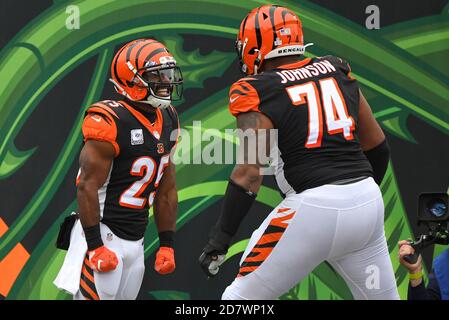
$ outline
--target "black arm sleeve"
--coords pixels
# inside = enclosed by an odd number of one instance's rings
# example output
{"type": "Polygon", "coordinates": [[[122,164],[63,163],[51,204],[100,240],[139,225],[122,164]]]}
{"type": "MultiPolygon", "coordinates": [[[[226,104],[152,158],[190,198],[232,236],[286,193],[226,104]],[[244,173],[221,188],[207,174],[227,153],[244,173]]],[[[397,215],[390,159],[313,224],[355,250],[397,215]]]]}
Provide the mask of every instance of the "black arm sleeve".
{"type": "Polygon", "coordinates": [[[216,224],[212,230],[210,236],[209,244],[215,249],[222,251],[227,249],[232,238],[237,231],[239,226],[251,207],[256,198],[256,194],[248,191],[231,180],[230,179],[224,196],[223,204],[220,216],[216,224]]]}
{"type": "Polygon", "coordinates": [[[382,143],[370,150],[364,152],[364,153],[371,165],[373,169],[375,183],[376,182],[379,186],[382,181],[386,172],[388,166],[390,155],[390,151],[386,138],[382,143]]]}
{"type": "Polygon", "coordinates": [[[423,280],[419,286],[413,287],[409,284],[408,293],[408,300],[441,300],[441,295],[439,286],[438,282],[433,273],[429,273],[429,281],[426,289],[423,280]]]}

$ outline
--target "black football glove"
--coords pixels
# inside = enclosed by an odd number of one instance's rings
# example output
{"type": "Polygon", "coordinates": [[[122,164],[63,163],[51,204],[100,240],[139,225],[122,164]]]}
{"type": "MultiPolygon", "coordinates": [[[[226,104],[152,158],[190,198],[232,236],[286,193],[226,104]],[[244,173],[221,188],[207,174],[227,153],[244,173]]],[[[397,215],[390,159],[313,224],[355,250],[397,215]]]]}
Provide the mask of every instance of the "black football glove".
{"type": "Polygon", "coordinates": [[[211,235],[209,241],[203,250],[203,251],[199,258],[199,263],[202,269],[208,277],[214,277],[218,273],[220,265],[224,262],[230,242],[232,237],[225,232],[219,231],[215,228],[211,231],[211,235]]]}

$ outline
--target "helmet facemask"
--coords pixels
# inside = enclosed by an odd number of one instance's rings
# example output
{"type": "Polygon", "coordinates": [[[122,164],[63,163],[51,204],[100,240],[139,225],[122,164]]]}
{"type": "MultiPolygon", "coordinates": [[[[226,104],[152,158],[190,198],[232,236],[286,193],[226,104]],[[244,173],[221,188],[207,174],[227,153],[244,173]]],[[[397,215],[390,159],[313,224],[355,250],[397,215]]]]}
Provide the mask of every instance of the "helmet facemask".
{"type": "Polygon", "coordinates": [[[117,92],[132,101],[148,104],[156,108],[165,108],[171,105],[172,101],[181,100],[183,92],[183,78],[180,68],[176,66],[176,61],[163,44],[153,39],[147,38],[132,41],[123,46],[115,55],[111,65],[111,80],[117,92]]]}
{"type": "Polygon", "coordinates": [[[242,41],[238,39],[238,40],[235,41],[235,48],[238,58],[239,65],[240,67],[240,71],[244,73],[245,75],[246,71],[246,66],[243,62],[243,45],[242,41]]]}
{"type": "Polygon", "coordinates": [[[172,101],[177,101],[181,100],[183,92],[183,77],[180,68],[174,63],[166,63],[162,64],[150,64],[150,65],[140,69],[136,73],[134,81],[136,85],[146,87],[148,91],[147,96],[143,99],[138,102],[146,103],[158,108],[165,108],[169,106],[172,101]]]}
{"type": "Polygon", "coordinates": [[[125,96],[130,100],[143,103],[148,104],[156,108],[164,109],[170,106],[172,101],[177,101],[182,98],[183,90],[183,76],[173,57],[162,57],[161,59],[164,63],[157,64],[151,61],[144,67],[136,70],[129,60],[127,63],[128,68],[134,75],[131,81],[126,81],[127,88],[135,88],[134,93],[139,92],[143,94],[135,95],[130,94],[118,83],[113,79],[109,79],[114,85],[117,92],[125,96]]]}
{"type": "MultiPolygon", "coordinates": [[[[248,75],[248,66],[245,62],[243,56],[244,51],[245,53],[245,49],[248,42],[248,38],[247,37],[243,43],[242,40],[238,39],[235,43],[235,49],[237,52],[237,54],[240,66],[240,70],[245,76],[248,75]]],[[[250,55],[258,55],[255,57],[254,64],[254,74],[257,74],[257,71],[260,67],[261,57],[261,52],[256,48],[251,48],[248,53],[250,55]]]]}

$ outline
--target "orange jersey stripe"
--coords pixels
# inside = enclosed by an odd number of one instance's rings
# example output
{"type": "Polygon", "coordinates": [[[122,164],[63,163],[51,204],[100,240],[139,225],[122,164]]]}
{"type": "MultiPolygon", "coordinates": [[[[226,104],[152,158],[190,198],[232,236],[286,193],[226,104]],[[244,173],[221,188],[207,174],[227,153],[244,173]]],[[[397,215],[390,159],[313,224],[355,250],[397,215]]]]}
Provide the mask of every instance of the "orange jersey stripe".
{"type": "Polygon", "coordinates": [[[135,109],[123,101],[120,101],[137,119],[153,136],[155,131],[157,132],[160,137],[162,134],[163,121],[163,117],[160,109],[156,107],[156,112],[157,118],[153,126],[148,119],[135,109]]]}
{"type": "Polygon", "coordinates": [[[104,114],[107,116],[111,116],[109,115],[111,114],[117,118],[120,119],[116,112],[112,110],[109,106],[104,105],[104,104],[97,103],[91,106],[88,110],[88,112],[96,112],[104,114]],[[105,112],[106,111],[108,112],[105,112]]]}
{"type": "Polygon", "coordinates": [[[118,156],[120,152],[120,148],[116,140],[117,136],[117,127],[115,122],[112,116],[106,111],[99,107],[91,107],[87,112],[87,114],[83,121],[82,128],[84,139],[86,141],[90,139],[94,140],[110,142],[113,146],[115,151],[115,156],[118,156]]]}
{"type": "Polygon", "coordinates": [[[259,107],[260,101],[259,96],[255,88],[247,82],[240,80],[232,85],[230,89],[229,96],[229,109],[232,115],[236,116],[241,113],[249,112],[253,111],[260,112],[259,107]]]}

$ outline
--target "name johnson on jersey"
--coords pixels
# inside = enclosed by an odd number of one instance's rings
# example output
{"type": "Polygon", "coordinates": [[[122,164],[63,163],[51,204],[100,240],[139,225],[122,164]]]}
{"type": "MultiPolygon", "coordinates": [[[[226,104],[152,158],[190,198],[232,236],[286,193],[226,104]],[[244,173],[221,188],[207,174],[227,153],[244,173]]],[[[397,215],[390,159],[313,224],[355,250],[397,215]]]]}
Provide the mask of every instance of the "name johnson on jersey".
{"type": "Polygon", "coordinates": [[[359,88],[357,82],[351,75],[351,70],[348,62],[333,56],[309,58],[241,79],[232,85],[229,94],[229,109],[234,116],[246,112],[260,112],[270,118],[275,129],[278,129],[278,146],[280,157],[276,174],[276,179],[283,194],[294,192],[299,193],[305,190],[338,180],[366,176],[373,176],[372,168],[361,148],[358,137],[359,88]]]}

